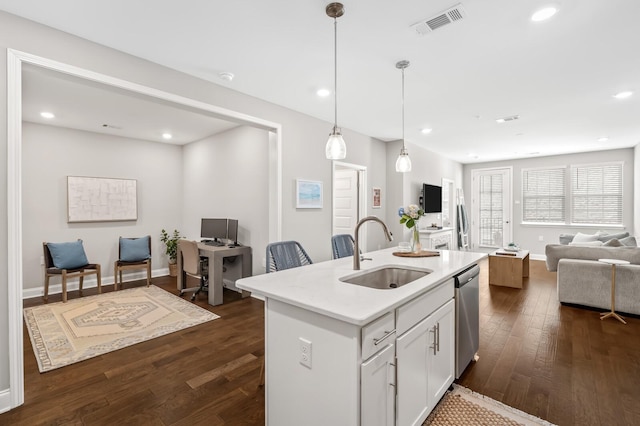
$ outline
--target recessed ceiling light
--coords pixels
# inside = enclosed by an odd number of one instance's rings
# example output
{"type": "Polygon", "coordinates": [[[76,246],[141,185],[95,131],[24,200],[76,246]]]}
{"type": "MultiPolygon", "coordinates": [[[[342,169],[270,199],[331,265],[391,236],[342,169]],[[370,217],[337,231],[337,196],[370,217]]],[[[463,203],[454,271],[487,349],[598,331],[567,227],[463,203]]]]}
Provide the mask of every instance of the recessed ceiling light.
{"type": "Polygon", "coordinates": [[[332,92],[328,89],[323,89],[325,88],[321,89],[320,89],[316,92],[318,96],[322,97],[326,97],[330,95],[331,93],[332,92]]]}
{"type": "Polygon", "coordinates": [[[221,79],[226,81],[231,82],[234,78],[234,74],[230,72],[220,72],[218,75],[221,79]]]}
{"type": "Polygon", "coordinates": [[[634,93],[631,91],[624,91],[616,94],[613,96],[617,99],[624,99],[629,97],[634,93]]]}
{"type": "Polygon", "coordinates": [[[598,138],[597,141],[600,142],[605,142],[609,140],[609,138],[607,137],[600,137],[602,138],[598,138]]]}
{"type": "Polygon", "coordinates": [[[531,20],[535,22],[538,22],[546,20],[550,18],[556,14],[557,12],[557,8],[553,7],[546,7],[537,11],[531,16],[531,20]]]}
{"type": "Polygon", "coordinates": [[[428,134],[432,132],[432,129],[430,128],[423,128],[422,130],[421,128],[421,133],[424,134],[428,134]]]}
{"type": "Polygon", "coordinates": [[[55,115],[53,113],[49,112],[42,112],[40,113],[41,117],[42,117],[46,119],[51,119],[55,118],[55,115]]]}
{"type": "Polygon", "coordinates": [[[162,136],[163,139],[167,140],[172,139],[172,134],[168,133],[163,133],[162,136]]]}
{"type": "Polygon", "coordinates": [[[496,122],[499,123],[503,123],[511,121],[514,121],[519,119],[519,115],[511,115],[513,116],[509,116],[496,119],[496,122]]]}

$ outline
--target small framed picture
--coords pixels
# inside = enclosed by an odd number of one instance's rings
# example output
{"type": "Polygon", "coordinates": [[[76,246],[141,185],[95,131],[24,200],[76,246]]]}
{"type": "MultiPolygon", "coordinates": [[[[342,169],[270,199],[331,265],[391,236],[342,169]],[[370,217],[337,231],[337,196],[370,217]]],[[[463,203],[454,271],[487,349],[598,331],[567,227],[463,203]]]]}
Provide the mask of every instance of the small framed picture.
{"type": "Polygon", "coordinates": [[[373,191],[372,204],[372,208],[381,208],[381,189],[379,188],[375,188],[374,186],[373,191]]]}
{"type": "Polygon", "coordinates": [[[323,208],[323,185],[322,181],[313,181],[300,179],[296,179],[296,208],[323,208]]]}

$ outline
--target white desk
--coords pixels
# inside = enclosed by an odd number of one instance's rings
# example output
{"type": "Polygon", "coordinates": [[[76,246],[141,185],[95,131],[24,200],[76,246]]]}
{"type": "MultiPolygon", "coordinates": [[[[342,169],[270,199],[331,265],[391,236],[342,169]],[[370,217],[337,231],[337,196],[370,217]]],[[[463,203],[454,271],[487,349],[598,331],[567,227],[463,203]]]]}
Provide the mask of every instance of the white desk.
{"type": "MultiPolygon", "coordinates": [[[[251,247],[247,246],[230,247],[226,246],[212,246],[202,243],[198,243],[199,255],[208,257],[209,265],[209,278],[208,303],[215,306],[223,303],[223,260],[224,258],[237,256],[242,263],[241,270],[242,278],[252,276],[252,252],[251,247]]],[[[182,254],[178,245],[177,260],[177,289],[182,291],[184,282],[186,278],[182,265],[182,254]]],[[[242,297],[247,297],[250,293],[246,291],[242,291],[242,297]]]]}

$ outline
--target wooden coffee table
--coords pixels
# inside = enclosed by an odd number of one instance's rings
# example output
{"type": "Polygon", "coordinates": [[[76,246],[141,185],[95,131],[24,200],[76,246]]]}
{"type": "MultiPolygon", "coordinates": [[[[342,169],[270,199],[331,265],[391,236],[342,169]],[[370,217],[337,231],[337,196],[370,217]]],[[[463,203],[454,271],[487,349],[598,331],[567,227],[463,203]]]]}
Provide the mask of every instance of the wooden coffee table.
{"type": "Polygon", "coordinates": [[[489,254],[489,284],[517,288],[523,288],[523,277],[529,277],[529,250],[520,250],[516,252],[509,252],[501,249],[489,254]]]}

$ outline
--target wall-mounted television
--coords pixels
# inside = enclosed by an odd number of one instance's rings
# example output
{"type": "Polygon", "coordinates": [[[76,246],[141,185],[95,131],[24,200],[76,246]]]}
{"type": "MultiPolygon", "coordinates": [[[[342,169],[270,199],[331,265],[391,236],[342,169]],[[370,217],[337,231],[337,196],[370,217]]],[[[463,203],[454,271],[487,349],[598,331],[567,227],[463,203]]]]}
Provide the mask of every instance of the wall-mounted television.
{"type": "Polygon", "coordinates": [[[442,213],[442,187],[440,186],[431,185],[424,183],[422,190],[422,207],[425,213],[442,213]]]}

